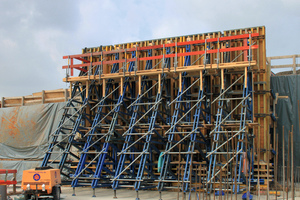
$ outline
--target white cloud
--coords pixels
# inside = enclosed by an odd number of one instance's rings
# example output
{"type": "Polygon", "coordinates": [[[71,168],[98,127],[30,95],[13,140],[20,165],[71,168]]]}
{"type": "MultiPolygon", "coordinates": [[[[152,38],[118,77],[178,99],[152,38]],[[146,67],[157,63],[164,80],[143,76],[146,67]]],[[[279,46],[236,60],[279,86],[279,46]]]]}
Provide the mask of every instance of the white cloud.
{"type": "Polygon", "coordinates": [[[80,53],[82,48],[103,45],[111,45],[121,43],[208,32],[265,25],[267,32],[267,56],[287,54],[298,54],[300,43],[298,39],[300,23],[300,0],[268,0],[264,1],[258,0],[249,1],[231,0],[226,1],[220,0],[211,1],[197,0],[167,0],[163,1],[157,0],[140,1],[136,0],[119,1],[109,0],[99,1],[95,0],[83,1],[75,0],[29,1],[3,0],[0,3],[0,55],[1,61],[0,68],[3,75],[0,80],[0,96],[17,96],[29,94],[45,89],[54,89],[67,86],[61,81],[65,74],[61,67],[67,63],[61,56],[80,53]]]}
{"type": "Polygon", "coordinates": [[[5,38],[1,40],[2,45],[1,43],[2,48],[7,49],[14,49],[18,46],[16,42],[11,39],[7,38],[5,38]]]}

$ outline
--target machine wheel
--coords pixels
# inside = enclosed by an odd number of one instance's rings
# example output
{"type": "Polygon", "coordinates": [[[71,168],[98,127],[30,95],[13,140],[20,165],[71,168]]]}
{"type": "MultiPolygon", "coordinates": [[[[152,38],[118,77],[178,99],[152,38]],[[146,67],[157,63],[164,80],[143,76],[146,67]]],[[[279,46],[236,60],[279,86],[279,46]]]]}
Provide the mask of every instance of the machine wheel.
{"type": "Polygon", "coordinates": [[[31,195],[29,194],[24,194],[24,199],[26,200],[30,200],[31,199],[31,195]]]}
{"type": "Polygon", "coordinates": [[[54,186],[52,190],[53,199],[56,200],[60,200],[60,186],[54,186]]]}

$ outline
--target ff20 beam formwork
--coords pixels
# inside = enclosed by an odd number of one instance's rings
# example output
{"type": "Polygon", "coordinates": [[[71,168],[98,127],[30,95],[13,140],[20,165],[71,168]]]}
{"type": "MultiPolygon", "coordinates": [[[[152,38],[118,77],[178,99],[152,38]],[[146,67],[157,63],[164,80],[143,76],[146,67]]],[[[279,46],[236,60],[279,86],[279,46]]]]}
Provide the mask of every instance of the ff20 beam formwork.
{"type": "Polygon", "coordinates": [[[136,191],[153,187],[157,187],[161,194],[164,189],[178,187],[185,193],[200,190],[196,183],[202,182],[201,189],[209,192],[217,189],[215,183],[229,183],[227,191],[238,192],[240,189],[239,185],[254,178],[255,155],[260,155],[266,162],[269,152],[258,152],[253,144],[258,142],[259,149],[267,149],[269,144],[270,98],[269,80],[270,70],[266,65],[265,44],[265,26],[191,35],[97,47],[84,49],[82,54],[65,56],[69,64],[62,67],[68,71],[64,81],[69,82],[72,95],[65,108],[65,114],[56,132],[52,134],[53,138],[45,157],[43,167],[52,163],[57,163],[64,174],[73,180],[72,186],[90,185],[94,188],[111,185],[115,192],[120,187],[134,187],[136,191]],[[73,128],[64,127],[67,119],[73,128]],[[74,76],[73,70],[80,70],[79,76],[74,76]],[[205,170],[207,175],[203,175],[198,169],[205,170]],[[53,149],[59,149],[58,153],[53,154],[53,149]],[[74,60],[83,61],[75,65],[74,60]]]}

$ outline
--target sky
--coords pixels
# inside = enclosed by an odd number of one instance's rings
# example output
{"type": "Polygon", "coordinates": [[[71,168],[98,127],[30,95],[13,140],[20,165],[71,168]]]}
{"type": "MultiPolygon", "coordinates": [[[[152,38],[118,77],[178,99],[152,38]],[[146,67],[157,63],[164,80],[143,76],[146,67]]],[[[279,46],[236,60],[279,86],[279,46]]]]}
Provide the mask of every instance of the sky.
{"type": "Polygon", "coordinates": [[[266,26],[266,32],[267,56],[300,54],[300,0],[253,0],[249,1],[241,0],[130,0],[9,0],[0,0],[0,97],[9,97],[29,95],[35,92],[70,87],[61,80],[66,76],[62,66],[67,65],[67,61],[61,58],[66,55],[80,54],[82,48],[99,46],[176,36],[261,26],[266,26]]]}

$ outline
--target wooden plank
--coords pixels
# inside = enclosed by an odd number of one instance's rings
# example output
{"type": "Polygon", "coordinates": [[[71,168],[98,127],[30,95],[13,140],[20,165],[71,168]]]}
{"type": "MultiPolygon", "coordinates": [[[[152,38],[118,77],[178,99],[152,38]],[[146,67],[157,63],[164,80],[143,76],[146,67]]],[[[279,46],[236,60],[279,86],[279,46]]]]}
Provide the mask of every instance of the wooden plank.
{"type": "Polygon", "coordinates": [[[300,54],[294,54],[296,55],[291,55],[277,56],[267,57],[272,60],[279,59],[286,59],[296,57],[296,58],[300,57],[300,54]]]}
{"type": "MultiPolygon", "coordinates": [[[[176,72],[195,72],[206,69],[230,69],[243,68],[250,65],[248,61],[245,62],[231,63],[212,64],[208,65],[196,65],[184,67],[177,67],[176,72]]],[[[174,73],[175,73],[175,71],[174,67],[171,67],[169,72],[165,70],[160,69],[144,70],[137,71],[136,75],[139,76],[149,76],[153,75],[162,74],[163,72],[167,74],[174,73]]],[[[103,74],[100,79],[116,79],[121,78],[125,74],[121,74],[114,73],[112,74],[103,74]]],[[[81,76],[77,77],[69,77],[67,81],[64,77],[63,81],[73,82],[78,81],[85,81],[89,80],[88,76],[81,76]]],[[[99,79],[99,75],[90,75],[90,80],[98,79],[99,79]]],[[[129,72],[126,72],[125,75],[126,77],[134,77],[135,75],[129,72]]],[[[255,66],[257,64],[256,61],[251,61],[251,66],[255,66]]]]}
{"type": "Polygon", "coordinates": [[[57,90],[44,90],[41,92],[33,93],[32,95],[13,97],[2,97],[3,103],[5,103],[3,107],[11,107],[22,106],[39,104],[44,103],[52,103],[63,102],[67,101],[68,97],[69,89],[59,89],[57,90]]]}
{"type": "Polygon", "coordinates": [[[161,91],[161,74],[158,74],[158,93],[162,92],[161,91]]]}
{"type": "Polygon", "coordinates": [[[300,67],[300,64],[287,64],[283,65],[272,65],[271,67],[272,69],[283,68],[294,68],[295,70],[295,67],[300,67]]]}
{"type": "Polygon", "coordinates": [[[141,91],[142,87],[141,89],[142,85],[142,76],[138,76],[139,83],[138,81],[139,85],[138,83],[139,87],[138,90],[138,94],[141,95],[141,91]]]}
{"type": "Polygon", "coordinates": [[[121,86],[120,91],[120,95],[123,95],[123,92],[126,92],[124,91],[123,90],[124,78],[125,77],[121,77],[121,81],[120,86],[121,84],[120,88],[121,86]]]}
{"type": "Polygon", "coordinates": [[[102,83],[103,90],[102,88],[103,94],[102,96],[105,97],[107,95],[105,94],[106,88],[106,81],[107,80],[103,79],[103,85],[102,83]]]}
{"type": "Polygon", "coordinates": [[[179,73],[179,92],[181,92],[182,86],[182,73],[179,73]]]}
{"type": "Polygon", "coordinates": [[[46,91],[42,90],[42,104],[46,103],[45,102],[45,92],[46,91]]]}
{"type": "MultiPolygon", "coordinates": [[[[296,59],[296,55],[293,55],[293,74],[296,74],[296,66],[297,68],[296,59]]],[[[299,66],[300,66],[300,65],[299,64],[299,66]]]]}
{"type": "Polygon", "coordinates": [[[224,69],[221,69],[221,89],[224,90],[224,69]]]}

